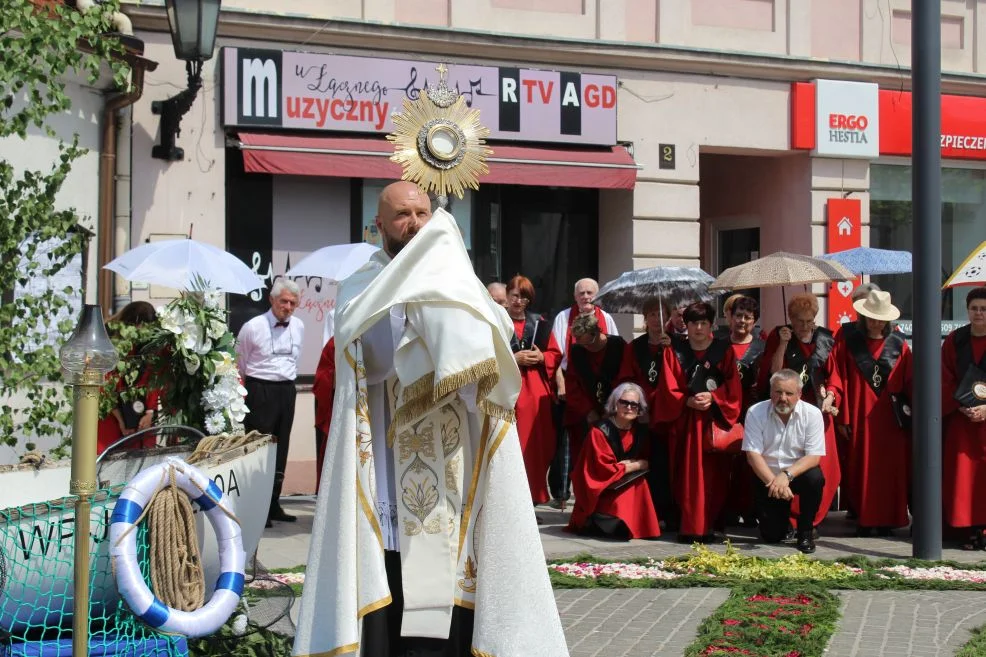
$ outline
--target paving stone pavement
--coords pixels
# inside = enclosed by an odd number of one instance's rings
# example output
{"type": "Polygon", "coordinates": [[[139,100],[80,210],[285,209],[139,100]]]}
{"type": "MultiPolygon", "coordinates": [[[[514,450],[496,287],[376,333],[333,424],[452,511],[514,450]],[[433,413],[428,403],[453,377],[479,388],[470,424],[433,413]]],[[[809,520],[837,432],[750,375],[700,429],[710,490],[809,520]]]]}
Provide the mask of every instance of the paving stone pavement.
{"type": "MultiPolygon", "coordinates": [[[[698,624],[726,599],[726,589],[599,589],[595,590],[558,590],[555,594],[572,657],[615,657],[680,656],[694,638],[698,624]]],[[[842,591],[843,618],[826,654],[832,657],[943,657],[953,654],[968,639],[971,628],[986,624],[986,593],[930,591],[912,592],[882,591],[842,591]]],[[[690,546],[677,543],[672,535],[661,540],[620,542],[578,537],[562,531],[569,514],[547,507],[537,507],[544,550],[549,559],[587,553],[610,558],[650,557],[659,558],[689,553],[690,546]]],[[[281,568],[306,564],[314,503],[313,497],[283,498],[285,509],[299,517],[296,523],[277,523],[266,531],[257,553],[261,568],[281,568]]],[[[840,514],[831,514],[823,525],[815,557],[829,559],[850,556],[910,558],[911,546],[904,529],[896,537],[860,539],[852,536],[852,525],[840,514]]],[[[770,557],[794,554],[792,545],[765,546],[757,541],[754,530],[739,529],[728,533],[733,545],[745,554],[770,557]]],[[[982,560],[986,554],[946,547],[942,558],[969,563],[982,560]]],[[[714,545],[709,547],[722,552],[724,545],[714,545]]],[[[297,603],[290,616],[296,620],[297,603]]]]}
{"type": "Polygon", "coordinates": [[[903,654],[912,657],[944,657],[953,655],[969,638],[971,629],[986,623],[986,593],[957,591],[844,591],[838,593],[842,599],[842,616],[837,633],[830,642],[827,653],[835,657],[896,657],[903,654]]]}
{"type": "Polygon", "coordinates": [[[665,590],[643,589],[556,590],[555,596],[570,651],[571,657],[612,657],[681,656],[688,645],[694,640],[699,623],[725,601],[729,593],[728,589],[673,589],[665,590]]]}

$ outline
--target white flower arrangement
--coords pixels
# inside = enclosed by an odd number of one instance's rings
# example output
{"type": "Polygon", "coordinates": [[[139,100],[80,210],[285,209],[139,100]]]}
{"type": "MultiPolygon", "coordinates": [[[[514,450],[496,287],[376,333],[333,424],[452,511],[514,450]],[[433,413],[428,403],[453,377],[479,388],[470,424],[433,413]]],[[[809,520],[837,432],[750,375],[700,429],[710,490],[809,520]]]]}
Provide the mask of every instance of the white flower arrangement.
{"type": "Polygon", "coordinates": [[[163,413],[166,422],[185,424],[204,429],[210,435],[241,431],[248,408],[245,402],[246,390],[241,383],[236,363],[235,340],[227,325],[222,293],[212,292],[189,292],[174,300],[158,311],[158,323],[160,327],[152,346],[159,359],[157,371],[163,378],[163,413]]]}

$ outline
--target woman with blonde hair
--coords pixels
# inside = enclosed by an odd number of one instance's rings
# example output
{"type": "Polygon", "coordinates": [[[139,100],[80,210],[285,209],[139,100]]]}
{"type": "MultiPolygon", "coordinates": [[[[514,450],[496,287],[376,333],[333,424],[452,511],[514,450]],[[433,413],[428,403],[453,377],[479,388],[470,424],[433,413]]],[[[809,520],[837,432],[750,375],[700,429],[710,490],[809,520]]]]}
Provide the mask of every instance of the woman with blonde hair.
{"type": "MultiPolygon", "coordinates": [[[[769,335],[760,366],[758,387],[762,394],[769,394],[769,380],[771,375],[782,369],[791,369],[799,373],[803,384],[802,400],[821,409],[825,422],[825,453],[819,464],[825,480],[822,498],[814,523],[815,528],[823,521],[840,485],[841,473],[833,418],[837,415],[843,392],[842,383],[833,358],[834,340],[832,332],[825,328],[816,326],[815,319],[819,311],[818,299],[811,293],[794,295],[788,302],[787,312],[790,323],[776,328],[769,335]]],[[[792,523],[798,518],[797,499],[792,506],[792,523]]]]}

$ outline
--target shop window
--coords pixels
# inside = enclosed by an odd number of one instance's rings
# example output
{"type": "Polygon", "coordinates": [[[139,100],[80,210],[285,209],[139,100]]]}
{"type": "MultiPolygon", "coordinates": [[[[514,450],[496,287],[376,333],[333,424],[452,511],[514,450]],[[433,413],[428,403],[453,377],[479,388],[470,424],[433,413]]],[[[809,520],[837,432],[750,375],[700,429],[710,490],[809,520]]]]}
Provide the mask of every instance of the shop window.
{"type": "MultiPolygon", "coordinates": [[[[986,169],[956,168],[942,168],[942,260],[941,283],[945,280],[981,242],[986,232],[986,169]]],[[[870,246],[877,248],[912,251],[913,206],[911,200],[911,166],[874,164],[870,169],[871,182],[870,197],[870,246]]],[[[891,293],[895,304],[902,310],[902,321],[909,322],[913,318],[912,274],[873,276],[872,281],[891,293]]],[[[961,287],[944,291],[942,297],[942,319],[960,325],[966,323],[965,300],[970,288],[961,287]]]]}

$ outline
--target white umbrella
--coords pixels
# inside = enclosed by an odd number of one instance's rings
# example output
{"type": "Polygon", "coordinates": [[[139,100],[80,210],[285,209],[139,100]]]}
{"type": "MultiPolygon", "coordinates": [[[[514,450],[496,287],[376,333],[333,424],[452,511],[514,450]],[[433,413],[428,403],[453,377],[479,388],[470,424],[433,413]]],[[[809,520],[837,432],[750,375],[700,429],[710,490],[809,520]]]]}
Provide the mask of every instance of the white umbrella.
{"type": "Polygon", "coordinates": [[[323,247],[309,254],[288,270],[284,276],[289,277],[306,276],[313,277],[320,277],[326,280],[340,282],[354,273],[364,265],[380,249],[364,242],[352,244],[342,244],[323,247]]]}
{"type": "Polygon", "coordinates": [[[128,251],[107,264],[105,268],[115,272],[130,281],[161,285],[187,291],[202,289],[241,294],[245,294],[264,287],[263,280],[237,257],[217,247],[190,239],[174,239],[146,243],[128,251]]]}
{"type": "Polygon", "coordinates": [[[943,286],[943,289],[958,286],[977,286],[986,284],[986,242],[983,242],[971,253],[948,279],[943,286]]]}

